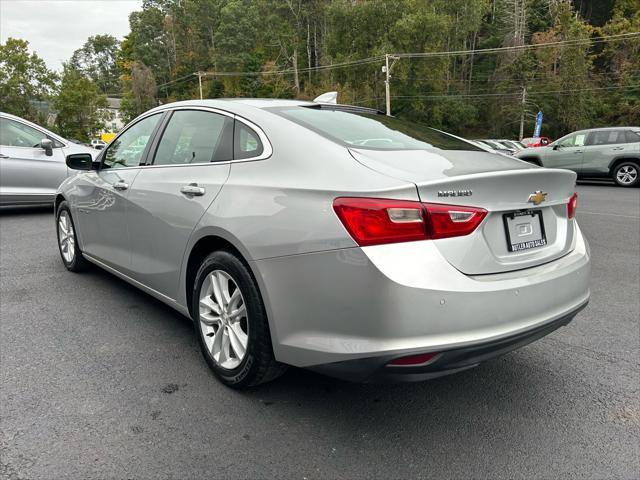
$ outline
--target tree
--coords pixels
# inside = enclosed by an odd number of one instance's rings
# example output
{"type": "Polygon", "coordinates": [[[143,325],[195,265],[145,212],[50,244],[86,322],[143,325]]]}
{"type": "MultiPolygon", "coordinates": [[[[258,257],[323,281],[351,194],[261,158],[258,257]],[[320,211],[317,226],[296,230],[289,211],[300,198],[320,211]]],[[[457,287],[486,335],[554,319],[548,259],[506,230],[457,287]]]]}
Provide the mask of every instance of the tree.
{"type": "Polygon", "coordinates": [[[0,110],[5,112],[10,113],[32,120],[37,121],[37,113],[31,102],[35,100],[46,100],[55,92],[57,75],[47,68],[43,60],[34,53],[28,53],[28,42],[20,39],[8,38],[5,44],[0,44],[0,110]]]}
{"type": "Polygon", "coordinates": [[[56,125],[61,135],[81,141],[88,141],[93,137],[103,128],[108,115],[106,110],[107,104],[105,96],[101,94],[96,84],[79,70],[65,63],[59,93],[55,98],[54,105],[57,111],[56,125]]]}
{"type": "Polygon", "coordinates": [[[124,120],[129,121],[145,111],[157,106],[156,94],[157,90],[156,83],[153,74],[149,68],[141,62],[132,62],[129,66],[129,73],[122,76],[123,88],[123,96],[121,104],[121,113],[124,120]]]}
{"type": "Polygon", "coordinates": [[[81,71],[93,81],[104,95],[119,92],[119,74],[116,62],[117,54],[119,46],[119,41],[114,37],[110,35],[96,35],[88,38],[83,47],[74,52],[69,62],[72,67],[81,71]]]}

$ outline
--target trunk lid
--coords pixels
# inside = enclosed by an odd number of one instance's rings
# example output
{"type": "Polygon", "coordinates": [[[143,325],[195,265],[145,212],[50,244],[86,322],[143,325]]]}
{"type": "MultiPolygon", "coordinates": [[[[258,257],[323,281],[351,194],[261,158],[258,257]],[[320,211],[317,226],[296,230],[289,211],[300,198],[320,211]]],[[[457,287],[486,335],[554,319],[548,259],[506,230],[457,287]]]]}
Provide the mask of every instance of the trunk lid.
{"type": "Polygon", "coordinates": [[[513,158],[484,152],[443,150],[380,151],[376,150],[350,149],[352,155],[359,163],[388,176],[415,183],[421,202],[478,207],[486,209],[489,213],[479,227],[468,236],[432,240],[444,258],[458,270],[469,275],[491,274],[533,267],[564,256],[572,250],[575,242],[575,222],[567,217],[567,204],[575,189],[576,173],[566,170],[540,168],[513,158]],[[522,250],[510,251],[511,244],[518,243],[518,231],[523,234],[522,240],[538,236],[541,231],[546,244],[522,250]],[[539,191],[546,193],[546,197],[538,206],[529,201],[529,196],[539,191]]]}

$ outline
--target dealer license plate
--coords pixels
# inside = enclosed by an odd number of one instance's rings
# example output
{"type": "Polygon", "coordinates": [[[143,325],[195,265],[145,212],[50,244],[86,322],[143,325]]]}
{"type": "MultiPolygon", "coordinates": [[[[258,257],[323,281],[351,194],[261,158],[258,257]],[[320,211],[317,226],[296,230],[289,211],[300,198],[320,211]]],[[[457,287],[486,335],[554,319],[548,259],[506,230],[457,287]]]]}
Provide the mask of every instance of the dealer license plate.
{"type": "Polygon", "coordinates": [[[507,245],[510,252],[517,252],[545,246],[547,244],[541,210],[523,210],[502,215],[505,227],[507,245]]]}

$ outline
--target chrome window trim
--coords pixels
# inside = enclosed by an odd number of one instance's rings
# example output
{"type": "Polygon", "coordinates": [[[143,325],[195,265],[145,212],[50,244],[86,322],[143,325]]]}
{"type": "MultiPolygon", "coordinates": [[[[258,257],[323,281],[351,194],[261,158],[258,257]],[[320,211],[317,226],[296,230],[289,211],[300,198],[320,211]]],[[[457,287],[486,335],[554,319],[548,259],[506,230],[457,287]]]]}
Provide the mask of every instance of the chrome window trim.
{"type": "Polygon", "coordinates": [[[233,113],[213,107],[201,106],[178,106],[174,107],[161,108],[152,110],[138,117],[126,125],[117,136],[113,138],[105,148],[101,150],[101,156],[105,152],[110,145],[132,125],[152,115],[184,110],[200,110],[220,114],[238,121],[255,131],[263,145],[263,152],[258,156],[242,159],[213,162],[204,162],[185,164],[154,165],[154,164],[130,166],[131,167],[118,167],[114,170],[129,169],[170,168],[176,168],[196,166],[204,166],[209,165],[213,166],[256,161],[268,159],[273,155],[273,149],[271,143],[265,133],[259,126],[243,117],[233,113]]]}
{"type": "MultiPolygon", "coordinates": [[[[164,165],[149,165],[141,166],[146,168],[153,167],[157,168],[169,166],[170,167],[181,166],[198,165],[221,164],[252,161],[263,160],[272,156],[273,150],[271,143],[265,133],[258,125],[243,117],[233,113],[213,107],[201,106],[176,106],[154,111],[154,113],[172,111],[170,112],[189,110],[200,110],[220,114],[241,122],[251,129],[256,132],[263,146],[263,152],[258,156],[242,159],[213,162],[204,162],[188,164],[164,165]]],[[[126,167],[129,168],[136,168],[134,167],[126,167]]]]}

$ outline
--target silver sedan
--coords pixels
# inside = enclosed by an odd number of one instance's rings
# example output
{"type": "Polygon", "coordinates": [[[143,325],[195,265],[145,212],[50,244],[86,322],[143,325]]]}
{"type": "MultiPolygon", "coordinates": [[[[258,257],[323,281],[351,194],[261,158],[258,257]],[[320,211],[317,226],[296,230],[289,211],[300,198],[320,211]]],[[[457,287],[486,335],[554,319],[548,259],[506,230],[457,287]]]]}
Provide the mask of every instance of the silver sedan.
{"type": "Polygon", "coordinates": [[[0,206],[17,205],[53,204],[57,188],[68,175],[76,173],[65,165],[65,155],[76,153],[89,153],[96,156],[99,151],[69,141],[40,126],[19,117],[0,112],[0,206]]]}
{"type": "Polygon", "coordinates": [[[168,104],[149,111],[130,123],[94,161],[85,154],[67,156],[68,167],[84,172],[63,182],[56,197],[56,225],[62,261],[70,271],[80,271],[90,263],[100,266],[193,319],[204,357],[220,381],[235,387],[248,387],[276,378],[289,364],[356,381],[421,380],[464,370],[537,339],[570,322],[589,300],[590,253],[576,220],[575,172],[546,169],[484,150],[458,138],[414,122],[407,122],[360,107],[297,101],[240,99],[192,101],[168,104]]]}

